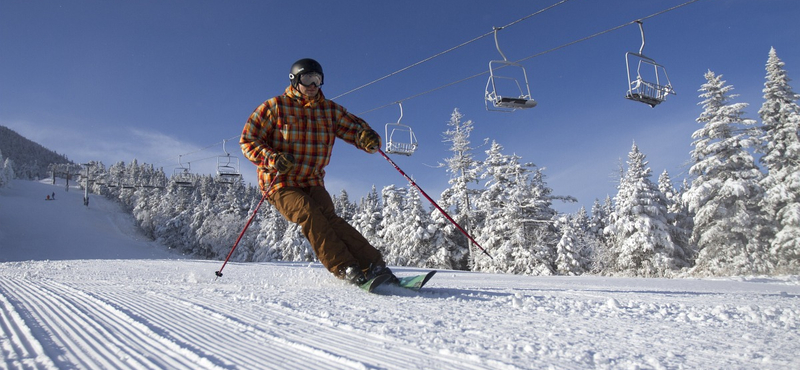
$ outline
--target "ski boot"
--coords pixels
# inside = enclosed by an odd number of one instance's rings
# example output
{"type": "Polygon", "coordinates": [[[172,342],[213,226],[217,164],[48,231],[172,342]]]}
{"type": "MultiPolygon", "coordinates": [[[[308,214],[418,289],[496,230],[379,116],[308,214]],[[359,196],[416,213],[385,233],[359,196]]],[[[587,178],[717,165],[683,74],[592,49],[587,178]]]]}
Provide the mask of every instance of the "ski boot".
{"type": "Polygon", "coordinates": [[[399,280],[393,273],[390,268],[387,267],[384,262],[372,263],[370,267],[365,274],[368,280],[378,276],[383,275],[390,275],[390,279],[386,282],[393,284],[399,284],[399,280]]]}
{"type": "Polygon", "coordinates": [[[369,280],[365,274],[362,271],[358,265],[354,265],[347,267],[344,271],[340,272],[340,278],[341,278],[353,284],[360,286],[364,284],[369,280]]]}

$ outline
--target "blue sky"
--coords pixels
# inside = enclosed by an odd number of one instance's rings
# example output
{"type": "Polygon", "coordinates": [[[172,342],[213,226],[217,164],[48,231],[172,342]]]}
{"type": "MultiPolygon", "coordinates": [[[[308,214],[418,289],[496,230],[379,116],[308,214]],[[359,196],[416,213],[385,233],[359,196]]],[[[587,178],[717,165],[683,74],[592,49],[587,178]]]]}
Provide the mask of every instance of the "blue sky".
{"type": "MultiPolygon", "coordinates": [[[[181,154],[196,172],[213,173],[225,139],[237,137],[251,111],[263,101],[284,91],[289,67],[295,60],[306,57],[318,59],[326,72],[324,92],[329,99],[532,14],[559,1],[307,1],[302,3],[277,1],[0,1],[0,123],[79,163],[97,159],[108,165],[133,159],[154,164],[171,174],[181,154]]],[[[487,74],[403,102],[403,120],[416,134],[421,148],[411,157],[392,157],[434,199],[447,187],[447,174],[437,164],[450,154],[441,136],[455,107],[476,126],[471,138],[479,160],[488,146],[479,147],[485,137],[499,142],[507,151],[545,168],[546,180],[556,194],[578,197],[578,204],[555,206],[566,213],[616,194],[615,182],[620,159],[625,160],[634,140],[647,157],[655,179],[666,168],[677,185],[687,176],[691,138],[700,110],[698,92],[707,69],[722,75],[740,96],[737,101],[749,103],[748,116],[754,119],[761,104],[766,62],[770,47],[775,47],[791,77],[800,76],[800,2],[793,0],[702,0],[644,21],[647,43],[643,53],[665,66],[677,94],[655,108],[623,99],[627,86],[624,52],[640,49],[639,29],[633,25],[524,61],[533,97],[540,103],[537,108],[509,113],[486,112],[483,99],[487,74]]],[[[638,1],[571,0],[500,31],[500,45],[509,60],[519,60],[681,4],[688,0],[638,1]]],[[[489,70],[488,61],[500,58],[492,37],[484,37],[463,47],[335,100],[383,133],[385,124],[398,121],[398,105],[377,108],[489,70]]],[[[327,187],[333,195],[345,188],[354,200],[362,196],[372,187],[406,182],[378,153],[371,156],[339,142],[328,170],[327,187]]],[[[248,181],[255,180],[255,167],[242,158],[241,169],[248,181]]],[[[241,158],[236,138],[225,149],[241,158]]]]}

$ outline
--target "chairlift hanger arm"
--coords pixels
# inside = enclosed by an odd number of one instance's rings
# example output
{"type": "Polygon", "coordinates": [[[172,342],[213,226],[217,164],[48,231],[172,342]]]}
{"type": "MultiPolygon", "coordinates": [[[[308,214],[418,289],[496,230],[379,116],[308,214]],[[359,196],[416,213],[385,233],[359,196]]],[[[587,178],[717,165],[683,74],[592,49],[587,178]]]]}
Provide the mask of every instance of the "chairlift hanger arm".
{"type": "Polygon", "coordinates": [[[500,48],[498,39],[497,32],[498,31],[504,28],[505,27],[494,27],[493,29],[496,48],[502,57],[504,61],[508,61],[506,57],[500,48]]]}
{"type": "Polygon", "coordinates": [[[398,103],[400,110],[400,116],[397,121],[398,124],[400,124],[400,122],[403,117],[403,111],[402,102],[398,102],[398,103]]]}
{"type": "Polygon", "coordinates": [[[643,28],[643,23],[641,19],[635,21],[638,25],[640,30],[641,38],[642,42],[639,50],[639,54],[642,55],[643,55],[643,51],[645,44],[645,36],[643,28]]]}

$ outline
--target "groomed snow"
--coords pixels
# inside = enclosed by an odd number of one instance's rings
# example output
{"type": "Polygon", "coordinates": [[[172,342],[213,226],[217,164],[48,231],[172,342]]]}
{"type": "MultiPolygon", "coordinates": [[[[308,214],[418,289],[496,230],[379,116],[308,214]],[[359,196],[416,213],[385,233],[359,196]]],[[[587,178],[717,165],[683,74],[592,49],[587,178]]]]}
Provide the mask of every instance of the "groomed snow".
{"type": "MultiPolygon", "coordinates": [[[[222,261],[195,260],[174,254],[139,234],[129,218],[114,203],[93,195],[89,209],[83,206],[80,190],[34,182],[15,181],[0,194],[0,369],[308,369],[593,369],[800,369],[800,276],[703,279],[639,279],[596,277],[535,277],[442,271],[419,293],[389,287],[371,295],[335,279],[317,263],[229,263],[222,278],[214,279],[222,261]],[[46,201],[44,196],[56,192],[56,200],[46,201]]],[[[421,270],[396,267],[398,275],[414,274],[421,270]]]]}

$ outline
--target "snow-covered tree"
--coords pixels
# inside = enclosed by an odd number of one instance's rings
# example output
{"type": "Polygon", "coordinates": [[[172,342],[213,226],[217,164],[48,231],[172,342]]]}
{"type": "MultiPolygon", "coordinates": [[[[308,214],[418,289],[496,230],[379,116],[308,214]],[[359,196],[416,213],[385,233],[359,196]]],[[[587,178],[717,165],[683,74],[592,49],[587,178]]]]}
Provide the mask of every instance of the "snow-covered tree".
{"type": "Polygon", "coordinates": [[[520,163],[520,157],[516,155],[506,155],[502,153],[503,147],[495,141],[486,152],[487,157],[482,166],[481,179],[486,180],[485,189],[477,199],[476,206],[484,222],[478,230],[476,239],[492,258],[482,254],[474,256],[476,270],[494,272],[539,275],[549,275],[553,273],[554,248],[558,240],[550,223],[555,212],[549,207],[549,189],[542,189],[537,177],[540,173],[534,170],[534,165],[530,163],[520,163]]]}
{"type": "Polygon", "coordinates": [[[800,108],[797,102],[800,96],[794,92],[789,84],[790,80],[784,68],[784,63],[777,55],[776,50],[771,48],[766,66],[766,81],[763,91],[765,100],[759,112],[763,125],[762,150],[764,154],[760,159],[767,169],[767,174],[760,183],[766,191],[762,203],[762,208],[773,223],[773,229],[765,243],[769,243],[771,256],[779,270],[775,272],[795,274],[800,272],[800,139],[797,135],[800,131],[800,108]]]}
{"type": "Polygon", "coordinates": [[[605,228],[610,222],[610,216],[613,211],[613,202],[610,196],[607,195],[603,203],[600,203],[599,199],[595,199],[592,209],[592,214],[589,220],[588,232],[592,234],[593,239],[596,240],[597,244],[593,254],[593,263],[591,271],[597,273],[602,272],[609,263],[605,258],[611,254],[608,251],[607,240],[604,233],[605,228]]]}
{"type": "Polygon", "coordinates": [[[345,189],[342,190],[339,196],[333,196],[333,201],[336,213],[343,219],[349,223],[351,223],[355,215],[356,211],[356,206],[350,202],[349,197],[345,189]]]}
{"type": "Polygon", "coordinates": [[[253,255],[253,261],[258,261],[262,262],[279,260],[284,260],[284,255],[281,249],[283,236],[287,235],[287,230],[289,227],[289,222],[279,213],[275,207],[268,204],[264,204],[260,212],[258,222],[259,229],[256,239],[256,246],[253,255]]]}
{"type": "Polygon", "coordinates": [[[378,246],[382,244],[378,235],[382,218],[382,207],[381,200],[374,185],[371,190],[364,198],[362,198],[351,223],[355,229],[361,233],[373,246],[378,246]]]}
{"type": "Polygon", "coordinates": [[[8,186],[15,177],[14,164],[12,158],[3,158],[2,152],[0,152],[0,188],[8,186]]]}
{"type": "Polygon", "coordinates": [[[687,187],[683,187],[679,190],[676,190],[673,185],[668,171],[664,169],[658,180],[658,187],[660,192],[665,195],[667,210],[667,216],[668,222],[671,227],[672,240],[686,252],[685,258],[689,265],[692,265],[695,257],[694,249],[691,245],[690,241],[693,225],[692,220],[685,202],[682,199],[682,195],[685,191],[687,187]]]}
{"type": "Polygon", "coordinates": [[[395,242],[390,255],[383,257],[390,263],[402,266],[406,266],[425,267],[431,254],[435,250],[433,242],[436,237],[436,231],[429,214],[423,207],[421,201],[419,192],[416,188],[412,187],[406,193],[406,197],[403,203],[404,207],[399,229],[402,236],[404,236],[402,240],[395,242]]]}
{"type": "MultiPolygon", "coordinates": [[[[469,232],[480,221],[474,219],[473,207],[471,203],[475,198],[477,191],[468,186],[473,183],[477,183],[477,170],[478,164],[473,158],[471,145],[469,137],[473,129],[473,124],[471,120],[463,121],[463,115],[455,108],[448,123],[449,128],[444,134],[444,142],[449,142],[452,156],[445,159],[446,170],[450,177],[449,181],[450,187],[443,192],[440,199],[437,203],[463,228],[469,232]]],[[[471,250],[469,241],[460,231],[438,212],[434,211],[433,216],[434,222],[439,229],[443,231],[446,239],[436,246],[442,250],[434,252],[441,261],[450,260],[447,264],[456,269],[468,269],[472,263],[471,259],[476,252],[471,250]]]]}
{"type": "Polygon", "coordinates": [[[611,215],[611,222],[604,231],[609,237],[610,266],[606,266],[606,272],[613,273],[632,274],[636,276],[665,276],[671,271],[687,266],[686,254],[682,248],[674,242],[670,226],[667,219],[667,211],[666,198],[658,189],[657,185],[650,180],[651,172],[644,155],[634,143],[628,157],[628,167],[620,182],[614,211],[611,215]]]}
{"type": "Polygon", "coordinates": [[[691,186],[683,197],[694,216],[694,227],[691,241],[699,249],[694,271],[699,274],[719,275],[765,273],[771,269],[766,250],[759,242],[768,226],[759,206],[764,191],[759,182],[763,176],[748,149],[754,145],[758,132],[754,120],[744,118],[746,103],[731,103],[733,87],[709,70],[705,75],[707,81],[700,90],[704,110],[696,121],[703,126],[692,134],[694,141],[691,156],[694,163],[689,170],[694,177],[691,186]]]}
{"type": "Polygon", "coordinates": [[[279,249],[280,249],[283,261],[312,262],[317,260],[316,256],[308,240],[303,234],[300,225],[290,222],[283,237],[280,242],[279,249]]]}
{"type": "Polygon", "coordinates": [[[599,244],[595,234],[590,228],[590,223],[587,211],[583,206],[575,215],[559,220],[562,232],[561,237],[556,248],[556,259],[555,263],[557,272],[563,275],[579,275],[589,272],[593,269],[595,256],[598,250],[599,244]]]}
{"type": "Polygon", "coordinates": [[[398,256],[403,252],[397,251],[403,248],[406,243],[408,238],[403,227],[403,221],[405,217],[405,200],[406,188],[397,188],[394,184],[382,188],[382,197],[383,201],[382,214],[382,219],[378,234],[381,240],[381,244],[376,246],[382,252],[387,263],[391,265],[395,265],[405,263],[398,256]]]}

